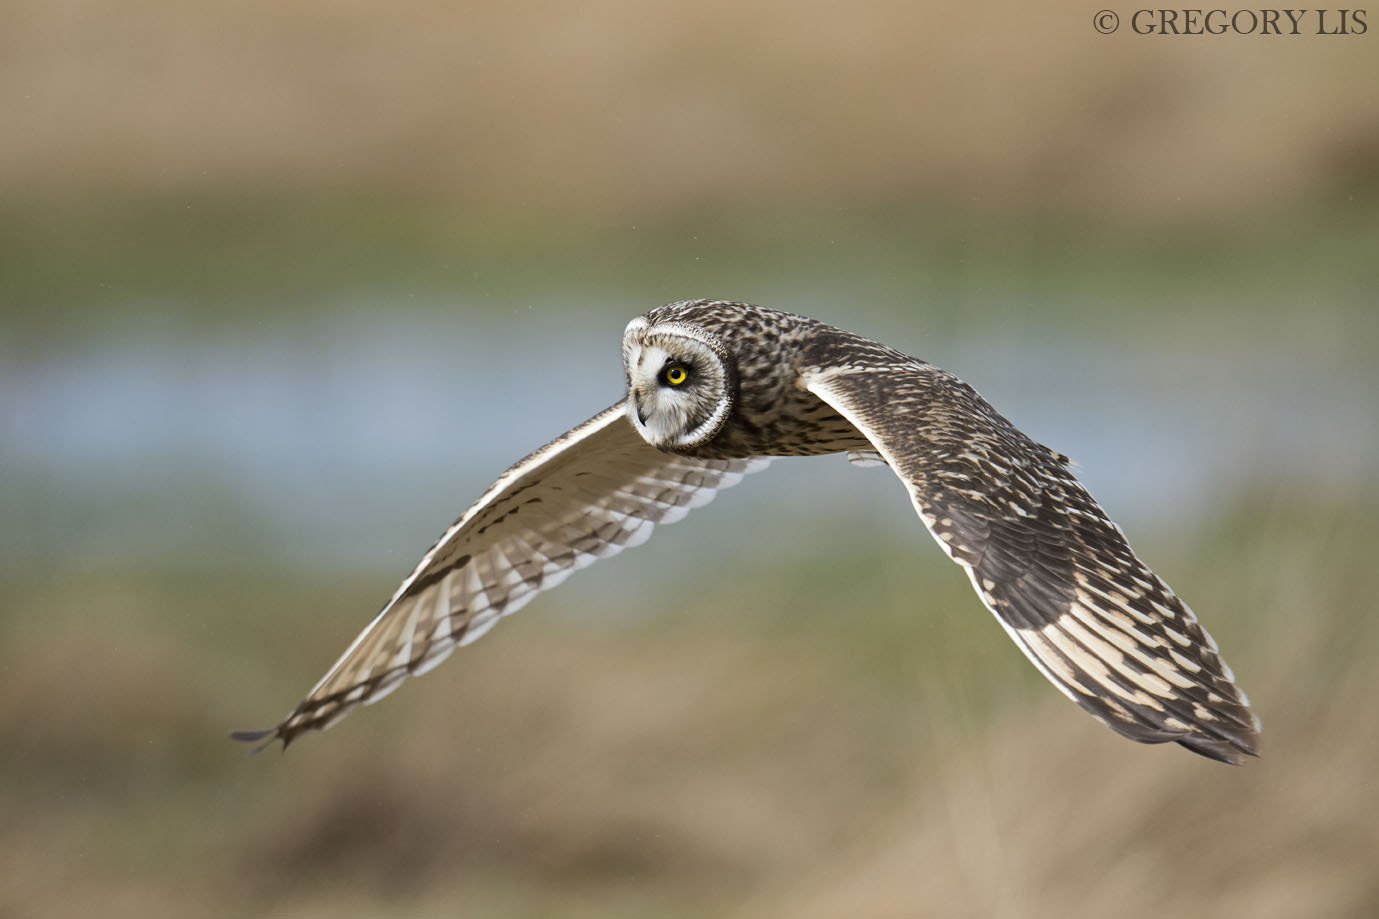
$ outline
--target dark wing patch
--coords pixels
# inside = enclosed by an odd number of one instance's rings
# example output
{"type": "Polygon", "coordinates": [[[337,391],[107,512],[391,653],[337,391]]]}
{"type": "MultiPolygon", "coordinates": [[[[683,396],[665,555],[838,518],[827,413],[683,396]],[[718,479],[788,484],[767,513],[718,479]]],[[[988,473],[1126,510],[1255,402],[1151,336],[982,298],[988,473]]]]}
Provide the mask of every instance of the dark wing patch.
{"type": "Polygon", "coordinates": [[[660,452],[646,443],[624,418],[624,403],[620,402],[513,465],[435,543],[385,606],[306,697],[279,725],[265,731],[234,732],[233,738],[246,741],[282,740],[285,745],[303,731],[327,728],[359,704],[379,701],[409,676],[426,673],[458,647],[478,639],[502,617],[520,609],[539,592],[558,585],[575,570],[645,541],[655,525],[674,522],[767,463],[765,459],[694,459],[660,452]]]}
{"type": "Polygon", "coordinates": [[[1203,755],[1232,763],[1257,754],[1259,724],[1213,641],[1184,602],[1133,554],[1124,536],[1070,471],[1067,458],[1026,437],[966,384],[934,366],[910,358],[881,366],[806,370],[805,386],[845,416],[867,437],[904,482],[919,515],[944,551],[966,570],[978,595],[1039,670],[1079,705],[1123,735],[1142,742],[1174,741],[1203,755]]]}

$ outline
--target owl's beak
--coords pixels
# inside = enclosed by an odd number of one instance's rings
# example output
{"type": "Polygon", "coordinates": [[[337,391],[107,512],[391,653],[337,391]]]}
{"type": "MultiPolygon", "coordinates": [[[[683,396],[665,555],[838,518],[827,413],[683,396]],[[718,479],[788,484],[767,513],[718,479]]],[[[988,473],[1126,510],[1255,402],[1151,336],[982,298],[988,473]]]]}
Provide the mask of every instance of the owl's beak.
{"type": "Polygon", "coordinates": [[[638,421],[644,426],[646,422],[646,417],[639,398],[635,391],[631,395],[633,405],[638,421]]]}

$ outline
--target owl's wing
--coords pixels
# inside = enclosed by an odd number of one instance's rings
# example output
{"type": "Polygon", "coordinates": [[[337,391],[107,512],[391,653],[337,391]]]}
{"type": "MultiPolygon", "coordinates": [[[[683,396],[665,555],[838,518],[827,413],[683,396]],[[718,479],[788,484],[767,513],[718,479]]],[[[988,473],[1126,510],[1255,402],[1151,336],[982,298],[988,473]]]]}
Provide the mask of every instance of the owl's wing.
{"type": "Polygon", "coordinates": [[[768,462],[762,458],[725,460],[687,458],[658,451],[643,440],[625,418],[625,402],[620,402],[514,464],[442,535],[375,618],[285,720],[269,730],[234,732],[235,739],[289,742],[303,731],[327,728],[359,703],[376,703],[409,676],[430,671],[456,648],[476,640],[502,617],[521,608],[540,591],[556,586],[575,570],[647,540],[654,525],[675,522],[768,462]]]}
{"type": "Polygon", "coordinates": [[[805,386],[855,425],[899,476],[923,522],[947,554],[966,571],[979,597],[1041,673],[1084,709],[1126,737],[1149,743],[1173,741],[1210,758],[1239,763],[1245,754],[1257,755],[1259,724],[1213,641],[1181,598],[1134,555],[1122,533],[1069,471],[1067,459],[1021,434],[968,385],[934,366],[914,360],[881,366],[809,369],[802,376],[805,386]]]}

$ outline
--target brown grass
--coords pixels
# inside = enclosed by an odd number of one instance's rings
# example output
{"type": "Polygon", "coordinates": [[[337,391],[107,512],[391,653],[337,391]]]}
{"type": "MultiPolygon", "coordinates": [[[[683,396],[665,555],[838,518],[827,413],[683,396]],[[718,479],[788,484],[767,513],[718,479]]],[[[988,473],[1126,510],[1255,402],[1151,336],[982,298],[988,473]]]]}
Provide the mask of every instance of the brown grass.
{"type": "Polygon", "coordinates": [[[1032,674],[946,568],[872,559],[883,578],[846,578],[864,591],[842,622],[827,590],[814,609],[786,587],[775,609],[760,606],[768,592],[727,582],[670,618],[637,626],[562,625],[555,604],[519,617],[436,673],[288,752],[245,761],[222,731],[285,707],[352,626],[329,614],[354,587],[313,588],[246,582],[99,577],[10,590],[17,609],[51,613],[10,625],[0,664],[0,746],[3,756],[0,910],[27,916],[160,914],[314,916],[332,914],[624,916],[1370,916],[1379,906],[1370,852],[1379,851],[1379,787],[1372,775],[1379,744],[1366,712],[1379,684],[1367,662],[1377,631],[1359,598],[1368,593],[1367,518],[1265,501],[1215,534],[1155,553],[1213,627],[1265,720],[1265,757],[1231,769],[1174,748],[1126,743],[1081,714],[1032,674]],[[188,595],[210,604],[188,617],[188,595]]]}
{"type": "Polygon", "coordinates": [[[821,201],[852,205],[935,198],[996,209],[1040,207],[1180,216],[1308,201],[1335,188],[1352,195],[1374,181],[1379,137],[1374,36],[1174,39],[1094,32],[1086,4],[926,4],[886,2],[801,8],[789,2],[660,4],[605,0],[590,4],[437,3],[432,0],[346,5],[309,0],[194,5],[155,0],[115,7],[86,0],[22,3],[8,11],[0,48],[0,106],[7,127],[0,153],[0,195],[174,192],[210,188],[287,188],[318,193],[360,187],[420,198],[442,197],[507,216],[567,211],[633,223],[746,202],[771,206],[821,201]]]}

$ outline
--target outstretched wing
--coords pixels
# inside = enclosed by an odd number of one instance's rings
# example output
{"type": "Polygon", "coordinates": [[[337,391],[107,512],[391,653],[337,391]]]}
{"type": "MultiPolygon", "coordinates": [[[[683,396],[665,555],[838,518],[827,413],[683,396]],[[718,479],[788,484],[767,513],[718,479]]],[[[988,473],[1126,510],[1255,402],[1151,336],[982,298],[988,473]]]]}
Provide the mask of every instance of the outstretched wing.
{"type": "Polygon", "coordinates": [[[921,519],[946,553],[966,570],[980,598],[1039,670],[1069,697],[1122,735],[1147,743],[1174,741],[1211,758],[1234,763],[1257,753],[1259,724],[1213,641],[1184,602],[1133,554],[1123,534],[1068,470],[1068,460],[1020,433],[967,384],[929,364],[911,359],[882,366],[818,368],[804,372],[804,385],[850,421],[866,436],[903,482],[921,519]]]}
{"type": "Polygon", "coordinates": [[[645,442],[625,419],[625,402],[620,402],[514,464],[443,534],[376,617],[286,719],[268,731],[234,732],[235,739],[289,742],[302,731],[327,728],[359,703],[375,703],[408,677],[431,670],[456,648],[476,640],[502,617],[521,608],[540,591],[556,586],[575,570],[647,540],[654,525],[674,522],[768,462],[763,458],[722,460],[688,458],[660,452],[645,442]]]}

